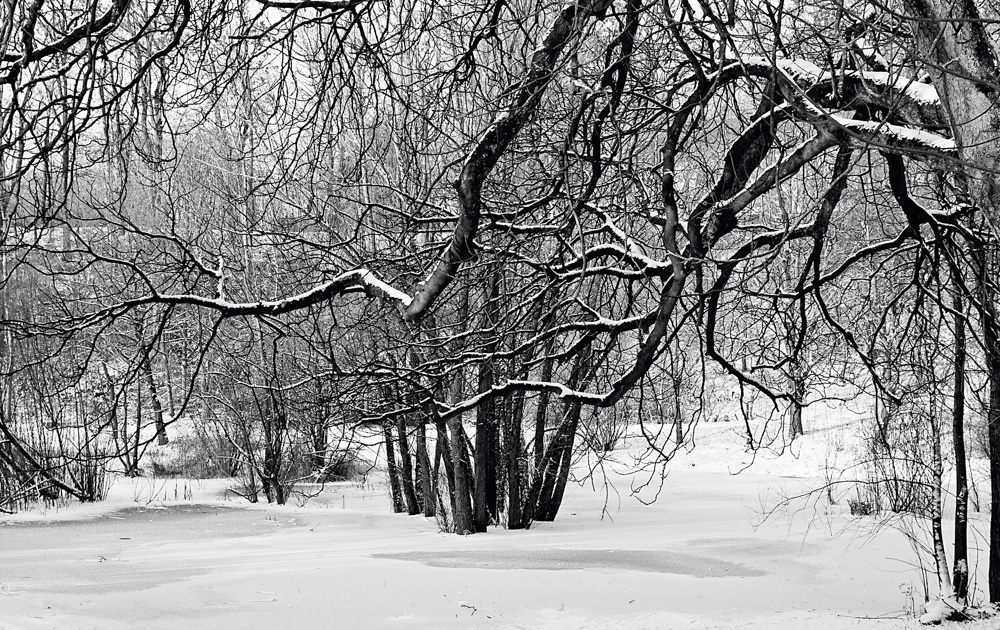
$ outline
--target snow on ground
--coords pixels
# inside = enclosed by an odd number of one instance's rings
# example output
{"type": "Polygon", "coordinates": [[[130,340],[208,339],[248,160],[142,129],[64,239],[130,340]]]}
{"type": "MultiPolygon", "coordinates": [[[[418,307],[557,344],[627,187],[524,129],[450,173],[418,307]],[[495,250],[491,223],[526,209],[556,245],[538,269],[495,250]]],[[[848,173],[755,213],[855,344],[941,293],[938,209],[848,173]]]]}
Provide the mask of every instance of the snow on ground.
{"type": "MultiPolygon", "coordinates": [[[[748,456],[735,422],[700,425],[695,452],[679,454],[661,488],[658,483],[639,494],[647,500],[659,489],[657,501],[647,506],[629,495],[634,480],[623,473],[640,447],[635,437],[604,466],[609,481],[570,486],[559,520],[524,531],[495,530],[468,538],[442,533],[434,519],[389,514],[387,492],[381,482],[335,484],[306,505],[252,506],[226,492],[226,481],[119,479],[107,504],[40,511],[0,519],[0,629],[7,630],[278,628],[471,628],[636,629],[713,628],[783,629],[913,628],[924,596],[916,557],[900,530],[848,514],[843,500],[832,506],[822,493],[762,516],[785,496],[793,496],[824,484],[823,468],[842,468],[853,456],[857,432],[847,423],[811,414],[815,430],[782,454],[748,456]]],[[[987,620],[962,627],[993,628],[987,620]]],[[[979,572],[985,574],[984,550],[979,572]]]]}

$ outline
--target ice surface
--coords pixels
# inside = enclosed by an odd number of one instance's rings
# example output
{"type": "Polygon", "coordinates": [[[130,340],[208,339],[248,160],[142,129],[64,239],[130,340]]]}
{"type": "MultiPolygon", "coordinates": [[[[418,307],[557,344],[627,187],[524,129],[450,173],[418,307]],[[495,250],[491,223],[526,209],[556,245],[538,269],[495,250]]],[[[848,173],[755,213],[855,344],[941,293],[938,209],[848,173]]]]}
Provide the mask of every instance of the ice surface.
{"type": "MultiPolygon", "coordinates": [[[[252,506],[225,493],[228,481],[119,479],[109,504],[28,513],[0,519],[0,629],[169,629],[498,628],[614,629],[737,628],[778,630],[917,627],[922,586],[909,543],[898,530],[849,515],[842,490],[837,505],[821,500],[796,504],[762,519],[782,498],[853,476],[858,446],[856,425],[833,412],[810,407],[804,416],[808,433],[783,453],[747,453],[739,422],[701,423],[694,452],[682,451],[672,465],[656,502],[647,506],[628,495],[641,478],[626,474],[643,443],[634,431],[604,464],[611,486],[570,484],[559,519],[522,532],[497,529],[465,538],[442,532],[434,519],[390,514],[388,495],[383,482],[331,484],[319,498],[303,506],[252,506]],[[172,499],[183,484],[193,497],[189,502],[172,499]]],[[[656,495],[656,484],[640,493],[646,501],[656,495]]],[[[975,527],[982,531],[986,516],[974,513],[975,527]]],[[[961,627],[982,630],[990,621],[961,627]]],[[[576,472],[595,462],[583,458],[576,472]]],[[[974,570],[985,572],[985,557],[974,570]]]]}

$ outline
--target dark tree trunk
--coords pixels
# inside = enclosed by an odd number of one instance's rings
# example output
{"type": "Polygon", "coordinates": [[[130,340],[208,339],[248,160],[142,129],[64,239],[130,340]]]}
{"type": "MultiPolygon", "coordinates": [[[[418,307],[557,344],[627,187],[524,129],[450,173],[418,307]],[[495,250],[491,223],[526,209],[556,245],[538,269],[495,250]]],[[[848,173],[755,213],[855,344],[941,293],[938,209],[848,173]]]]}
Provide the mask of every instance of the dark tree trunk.
{"type": "MultiPolygon", "coordinates": [[[[986,364],[989,387],[988,436],[991,482],[991,494],[993,498],[991,506],[989,569],[988,573],[989,597],[991,602],[1000,602],[1000,500],[994,499],[1000,496],[1000,342],[996,328],[997,323],[994,319],[985,325],[986,364]]],[[[993,306],[989,305],[987,309],[993,312],[993,306]]]]}
{"type": "Polygon", "coordinates": [[[493,412],[494,408],[493,400],[489,400],[477,406],[477,416],[475,442],[474,500],[474,526],[477,533],[485,532],[490,521],[491,507],[490,487],[494,488],[492,495],[495,499],[495,459],[493,451],[494,431],[493,412]]]}
{"type": "MultiPolygon", "coordinates": [[[[972,256],[982,332],[986,377],[989,387],[989,402],[987,408],[988,441],[991,487],[991,497],[1000,497],[1000,340],[996,308],[996,292],[992,284],[991,275],[997,256],[997,245],[991,243],[984,246],[973,246],[972,256]]],[[[1000,602],[1000,501],[992,500],[991,504],[988,581],[989,602],[1000,602]]]]}
{"type": "MultiPolygon", "coordinates": [[[[465,445],[466,440],[462,416],[458,414],[447,419],[448,437],[450,441],[450,453],[452,466],[451,481],[453,482],[451,486],[454,497],[453,504],[453,527],[455,533],[462,535],[475,533],[471,493],[474,486],[470,483],[471,473],[468,452],[465,445]]],[[[451,400],[456,403],[463,398],[465,382],[463,371],[458,369],[451,384],[451,400]]],[[[469,317],[469,287],[461,292],[457,315],[458,322],[467,322],[469,317]]]]}
{"type": "MultiPolygon", "coordinates": [[[[472,515],[472,489],[469,453],[465,446],[465,430],[462,426],[462,413],[448,418],[447,422],[439,421],[439,426],[446,423],[449,431],[440,433],[447,437],[448,454],[451,458],[451,490],[453,495],[452,508],[452,526],[456,534],[462,535],[476,533],[472,515]]],[[[465,396],[465,376],[461,368],[455,372],[451,385],[451,400],[456,404],[465,396]]],[[[469,320],[469,289],[467,285],[459,297],[457,320],[463,324],[469,320]]]]}
{"type": "Polygon", "coordinates": [[[402,489],[406,507],[408,514],[413,515],[419,514],[421,510],[417,499],[413,481],[414,477],[410,452],[407,435],[407,429],[405,420],[401,415],[397,420],[398,441],[401,467],[400,476],[402,484],[402,489]]]}
{"type": "Polygon", "coordinates": [[[318,422],[312,423],[309,427],[311,451],[309,455],[310,466],[318,481],[325,481],[328,475],[326,470],[327,464],[328,439],[326,422],[325,419],[318,422]]]}
{"type": "Polygon", "coordinates": [[[789,383],[792,395],[789,405],[789,439],[793,440],[797,437],[804,434],[804,428],[802,418],[802,414],[807,392],[807,386],[806,369],[798,358],[793,358],[789,370],[789,383]]]}
{"type": "Polygon", "coordinates": [[[802,406],[798,401],[793,399],[789,407],[789,438],[793,439],[804,434],[802,419],[802,406]]]}
{"type": "Polygon", "coordinates": [[[264,405],[263,412],[263,423],[265,434],[265,451],[260,476],[267,500],[282,506],[287,501],[286,490],[282,482],[283,474],[282,465],[284,446],[284,438],[287,427],[287,420],[280,401],[276,399],[278,395],[272,388],[264,405]]]}
{"type": "Polygon", "coordinates": [[[454,525],[455,533],[462,534],[470,534],[476,531],[474,522],[469,480],[469,461],[462,424],[461,415],[457,415],[448,419],[447,423],[450,433],[450,443],[452,454],[452,459],[455,467],[454,476],[455,503],[454,508],[454,525]]]}
{"type": "Polygon", "coordinates": [[[134,435],[129,436],[126,427],[126,423],[123,423],[124,437],[127,448],[132,452],[125,472],[126,476],[132,477],[139,475],[139,445],[141,438],[141,431],[144,424],[142,386],[136,382],[136,405],[135,428],[134,435]]]}
{"type": "MultiPolygon", "coordinates": [[[[491,519],[497,514],[496,495],[496,463],[497,399],[488,398],[476,408],[475,465],[475,484],[474,523],[476,532],[486,532],[491,519]]],[[[497,339],[492,333],[484,351],[487,355],[479,368],[477,393],[489,392],[494,384],[494,356],[497,346],[497,339]]],[[[499,283],[499,270],[491,275],[490,282],[485,304],[483,328],[492,329],[498,321],[499,283]]]]}
{"type": "MultiPolygon", "coordinates": [[[[550,392],[546,390],[540,393],[537,400],[537,404],[534,421],[534,436],[533,440],[534,452],[534,464],[536,473],[541,469],[545,446],[544,438],[545,434],[547,414],[547,410],[550,397],[550,392]]],[[[544,383],[552,379],[553,360],[547,356],[542,362],[541,379],[544,383]]]]}
{"type": "Polygon", "coordinates": [[[680,377],[673,377],[672,380],[674,403],[675,442],[678,446],[682,444],[684,440],[683,431],[683,421],[681,401],[680,396],[682,383],[680,377]]]}
{"type": "Polygon", "coordinates": [[[499,477],[504,467],[504,463],[501,458],[499,441],[500,435],[501,418],[505,416],[504,398],[495,399],[491,412],[492,422],[489,423],[489,433],[488,454],[489,469],[486,475],[486,503],[491,522],[496,522],[500,507],[498,489],[500,485],[499,477]]]}
{"type": "Polygon", "coordinates": [[[540,502],[539,508],[536,514],[536,519],[543,521],[554,521],[559,511],[568,480],[571,467],[574,442],[581,414],[581,403],[572,403],[567,411],[568,419],[568,427],[566,431],[561,437],[561,442],[558,446],[558,467],[553,480],[554,482],[551,495],[541,495],[544,502],[540,502]]]}
{"type": "Polygon", "coordinates": [[[151,358],[147,355],[142,362],[142,370],[144,379],[150,396],[157,441],[158,445],[165,445],[169,443],[164,420],[163,408],[158,393],[151,365],[151,358]]]}
{"type": "Polygon", "coordinates": [[[518,392],[514,397],[510,415],[507,419],[504,441],[506,446],[507,468],[507,529],[519,529],[523,527],[521,516],[522,488],[523,484],[521,472],[524,447],[522,429],[522,419],[524,412],[524,392],[518,392]]]}
{"type": "Polygon", "coordinates": [[[417,446],[417,467],[419,471],[419,486],[424,516],[431,517],[435,515],[435,500],[431,478],[431,467],[428,455],[426,433],[426,426],[422,421],[417,428],[416,434],[417,446]]]}
{"type": "Polygon", "coordinates": [[[392,508],[395,513],[400,513],[404,511],[403,501],[396,464],[391,427],[390,423],[387,421],[383,423],[383,430],[387,467],[387,474],[390,485],[392,504],[392,508]]]}
{"type": "Polygon", "coordinates": [[[456,492],[454,467],[450,442],[448,435],[448,427],[446,422],[438,417],[435,417],[435,424],[437,436],[435,450],[435,483],[439,478],[439,464],[443,463],[445,471],[445,477],[448,489],[448,499],[453,515],[455,511],[455,502],[456,492]]]}
{"type": "MultiPolygon", "coordinates": [[[[442,445],[438,440],[435,452],[433,467],[431,475],[433,480],[435,500],[435,507],[440,509],[442,513],[447,511],[444,504],[441,492],[441,471],[440,469],[442,461],[447,461],[448,457],[443,457],[442,445]]],[[[446,482],[449,492],[449,497],[450,505],[453,511],[454,505],[454,500],[450,482],[446,482]]]]}
{"type": "MultiPolygon", "coordinates": [[[[579,422],[581,410],[581,403],[566,403],[564,407],[562,419],[556,433],[546,448],[540,465],[536,469],[524,506],[522,517],[523,527],[528,528],[535,521],[550,521],[554,519],[559,509],[572,462],[572,453],[579,422]]],[[[589,382],[593,372],[591,361],[591,349],[588,342],[575,358],[574,366],[567,384],[573,389],[589,382]]]]}
{"type": "MultiPolygon", "coordinates": [[[[574,414],[572,405],[566,405],[563,420],[558,427],[543,456],[541,467],[537,470],[524,505],[522,516],[523,527],[529,527],[535,521],[551,521],[558,510],[558,504],[553,511],[553,497],[557,491],[559,478],[564,474],[563,464],[571,461],[571,455],[579,418],[579,410],[574,414]]],[[[564,472],[568,478],[568,467],[564,472]]]]}
{"type": "Polygon", "coordinates": [[[956,291],[954,300],[955,320],[955,375],[953,401],[953,423],[952,430],[956,487],[955,494],[954,553],[954,564],[953,585],[956,599],[964,603],[968,596],[968,548],[967,537],[969,492],[967,478],[966,449],[964,431],[965,385],[966,342],[964,305],[960,293],[956,291]]]}
{"type": "Polygon", "coordinates": [[[256,474],[254,466],[249,461],[245,465],[247,472],[248,482],[246,499],[251,503],[255,504],[259,502],[256,481],[256,474]]]}
{"type": "Polygon", "coordinates": [[[269,443],[265,446],[265,450],[262,470],[260,475],[265,495],[269,503],[275,503],[281,505],[285,504],[287,499],[285,491],[280,478],[280,451],[276,449],[273,445],[269,443]]]}

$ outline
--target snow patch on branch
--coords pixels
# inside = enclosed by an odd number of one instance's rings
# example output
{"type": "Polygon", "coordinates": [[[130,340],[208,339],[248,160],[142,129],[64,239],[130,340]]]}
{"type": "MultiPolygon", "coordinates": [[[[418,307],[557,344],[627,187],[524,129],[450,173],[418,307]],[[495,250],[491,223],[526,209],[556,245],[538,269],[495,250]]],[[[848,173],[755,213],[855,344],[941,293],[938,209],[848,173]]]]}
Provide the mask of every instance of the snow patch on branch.
{"type": "Polygon", "coordinates": [[[656,261],[650,260],[638,243],[616,225],[612,219],[605,214],[604,217],[605,223],[605,227],[615,235],[624,245],[629,256],[637,260],[642,261],[648,265],[657,265],[656,261]]]}
{"type": "Polygon", "coordinates": [[[547,390],[552,392],[561,398],[571,397],[583,401],[588,401],[594,403],[601,403],[606,397],[600,394],[585,392],[573,389],[561,383],[548,381],[511,380],[507,383],[511,387],[528,389],[536,391],[547,390]]]}
{"type": "Polygon", "coordinates": [[[744,66],[760,70],[775,68],[796,82],[817,82],[823,79],[824,72],[816,65],[806,60],[798,59],[777,59],[773,60],[760,57],[749,57],[741,62],[744,66]]]}
{"type": "Polygon", "coordinates": [[[402,303],[404,307],[410,305],[412,298],[408,295],[376,277],[372,272],[366,269],[360,269],[353,272],[348,272],[359,274],[359,280],[362,284],[391,299],[397,300],[402,303]]]}
{"type": "Polygon", "coordinates": [[[616,238],[622,242],[624,249],[613,244],[603,244],[597,249],[609,250],[620,252],[622,258],[628,257],[638,268],[651,271],[672,268],[670,264],[655,260],[649,257],[638,242],[619,227],[615,223],[604,208],[591,204],[587,204],[592,211],[604,220],[604,228],[613,234],[616,238]]]}
{"type": "Polygon", "coordinates": [[[877,121],[860,121],[837,116],[830,116],[831,119],[839,125],[849,130],[857,133],[874,134],[882,136],[887,136],[898,143],[937,152],[953,152],[956,148],[955,141],[923,130],[899,126],[877,121]]]}
{"type": "MultiPolygon", "coordinates": [[[[846,78],[855,77],[872,84],[897,91],[918,104],[931,106],[940,104],[939,95],[933,86],[895,73],[875,71],[848,71],[839,76],[846,78]]],[[[814,84],[834,80],[838,77],[828,71],[824,71],[814,63],[801,59],[777,59],[773,60],[761,57],[751,57],[741,62],[745,67],[760,71],[765,71],[771,68],[775,68],[798,84],[814,84]]]]}
{"type": "Polygon", "coordinates": [[[488,398],[510,391],[518,390],[531,391],[549,391],[564,399],[569,398],[590,404],[601,405],[608,397],[604,395],[579,391],[557,382],[545,381],[511,380],[504,384],[495,386],[455,405],[450,406],[439,401],[434,401],[442,417],[450,417],[472,409],[488,398]]]}
{"type": "Polygon", "coordinates": [[[558,232],[563,227],[558,224],[517,224],[510,222],[503,222],[499,221],[494,223],[488,227],[507,231],[511,233],[545,234],[558,232]]]}
{"type": "Polygon", "coordinates": [[[862,80],[896,90],[919,104],[926,105],[939,105],[940,101],[937,91],[932,85],[920,82],[910,78],[900,76],[896,74],[887,72],[865,71],[858,73],[848,73],[852,74],[859,74],[862,80]]]}
{"type": "Polygon", "coordinates": [[[382,297],[400,301],[403,305],[409,305],[412,299],[410,296],[377,278],[371,271],[361,268],[343,273],[333,279],[313,287],[299,294],[278,300],[237,303],[229,300],[222,296],[210,298],[194,294],[162,294],[154,292],[152,296],[135,301],[133,305],[147,303],[185,304],[213,309],[221,312],[226,316],[268,314],[275,315],[309,307],[338,295],[350,293],[363,292],[370,296],[382,297]]]}
{"type": "Polygon", "coordinates": [[[885,57],[875,48],[870,45],[866,38],[860,36],[853,44],[855,51],[861,55],[867,62],[876,67],[888,68],[889,64],[885,57]]]}

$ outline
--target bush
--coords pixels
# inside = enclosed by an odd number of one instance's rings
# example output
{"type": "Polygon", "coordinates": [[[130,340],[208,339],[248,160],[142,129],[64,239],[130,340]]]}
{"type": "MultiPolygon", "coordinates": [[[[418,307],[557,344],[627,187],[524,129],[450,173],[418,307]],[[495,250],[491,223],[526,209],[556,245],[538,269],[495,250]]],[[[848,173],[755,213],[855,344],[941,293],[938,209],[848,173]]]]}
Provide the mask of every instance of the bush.
{"type": "Polygon", "coordinates": [[[204,427],[197,425],[188,430],[177,430],[169,445],[151,449],[147,456],[147,464],[152,475],[158,477],[183,477],[195,479],[205,479],[235,476],[233,445],[210,427],[204,427]]]}
{"type": "Polygon", "coordinates": [[[857,497],[858,498],[848,499],[850,514],[854,516],[870,516],[876,512],[875,506],[868,500],[857,497]]]}
{"type": "Polygon", "coordinates": [[[590,413],[585,415],[580,431],[583,441],[589,448],[598,453],[608,453],[618,448],[627,435],[629,425],[633,412],[629,403],[619,407],[613,407],[605,409],[595,408],[590,413]]]}
{"type": "Polygon", "coordinates": [[[871,514],[886,510],[926,517],[932,512],[934,501],[932,490],[934,486],[933,472],[927,464],[932,458],[929,444],[933,436],[928,435],[929,420],[924,416],[929,405],[923,397],[914,395],[904,399],[903,404],[883,406],[879,417],[873,417],[862,428],[864,453],[863,466],[867,483],[860,501],[867,504],[871,514]]]}

